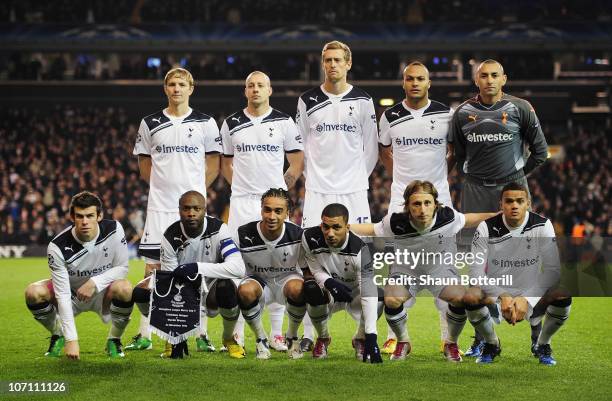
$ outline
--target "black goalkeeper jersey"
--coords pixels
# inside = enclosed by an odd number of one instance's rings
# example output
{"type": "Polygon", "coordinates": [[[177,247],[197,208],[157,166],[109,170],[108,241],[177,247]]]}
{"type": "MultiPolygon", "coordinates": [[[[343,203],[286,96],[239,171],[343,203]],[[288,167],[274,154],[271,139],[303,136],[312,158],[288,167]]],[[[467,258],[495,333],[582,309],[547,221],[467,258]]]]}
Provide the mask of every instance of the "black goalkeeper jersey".
{"type": "Polygon", "coordinates": [[[509,95],[503,94],[502,98],[493,105],[486,105],[481,102],[479,95],[466,101],[458,107],[453,116],[449,141],[454,145],[456,158],[459,169],[469,176],[484,180],[499,180],[514,174],[522,169],[526,175],[546,160],[548,147],[538,119],[535,112],[530,103],[525,100],[509,95]],[[525,145],[529,147],[530,155],[525,161],[525,145]]]}

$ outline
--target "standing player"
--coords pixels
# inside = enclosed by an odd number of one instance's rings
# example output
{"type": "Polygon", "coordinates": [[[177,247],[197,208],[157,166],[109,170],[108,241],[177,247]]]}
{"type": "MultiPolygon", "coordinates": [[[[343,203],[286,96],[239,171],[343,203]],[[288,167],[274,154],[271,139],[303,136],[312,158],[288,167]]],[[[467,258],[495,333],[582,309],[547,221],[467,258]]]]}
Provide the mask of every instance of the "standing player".
{"type": "MultiPolygon", "coordinates": [[[[504,185],[510,182],[519,182],[528,189],[526,175],[545,162],[547,155],[547,144],[540,123],[532,106],[525,100],[503,93],[502,89],[507,80],[502,64],[489,59],[482,62],[477,68],[475,83],[479,90],[479,94],[460,105],[454,113],[449,140],[453,144],[458,170],[465,175],[461,196],[461,210],[465,213],[497,210],[500,192],[504,185]],[[530,156],[525,160],[525,146],[529,148],[530,156]]],[[[471,356],[478,356],[482,340],[476,334],[474,343],[466,355],[471,356]]],[[[473,230],[465,230],[462,234],[462,245],[467,245],[473,235],[473,230]]],[[[540,327],[534,327],[532,334],[536,339],[540,327]]]]}
{"type": "MultiPolygon", "coordinates": [[[[438,191],[439,201],[442,205],[452,207],[447,174],[449,165],[453,165],[454,161],[446,162],[453,155],[452,146],[447,142],[452,111],[447,105],[428,98],[431,84],[428,68],[420,62],[412,62],[403,70],[403,88],[405,92],[405,100],[385,110],[380,120],[380,128],[381,160],[388,172],[393,174],[389,207],[389,213],[403,212],[405,203],[403,193],[407,185],[414,180],[429,180],[438,191]]],[[[433,298],[440,315],[442,351],[446,340],[446,318],[447,304],[439,298],[433,298]]],[[[383,347],[383,353],[392,353],[395,347],[396,341],[389,330],[389,336],[383,347]]]]}
{"type": "MultiPolygon", "coordinates": [[[[421,257],[419,261],[397,262],[390,267],[389,277],[394,281],[387,283],[384,289],[385,314],[388,323],[398,338],[397,345],[390,360],[404,360],[412,349],[406,324],[408,317],[403,304],[423,289],[427,289],[434,296],[448,302],[447,320],[448,332],[444,348],[444,353],[448,361],[459,363],[462,359],[458,348],[457,341],[467,318],[463,303],[465,289],[458,285],[458,274],[455,266],[448,263],[448,256],[457,255],[455,236],[464,227],[475,227],[482,221],[496,213],[479,213],[463,214],[439,203],[437,191],[431,182],[415,180],[407,186],[404,193],[405,208],[403,213],[390,213],[380,222],[375,224],[353,225],[352,229],[359,235],[388,237],[394,238],[397,251],[421,257]],[[447,282],[456,282],[457,284],[441,284],[447,282]],[[423,278],[431,281],[422,282],[423,278]]],[[[473,324],[484,325],[492,330],[493,325],[490,317],[473,324]]]]}
{"type": "MultiPolygon", "coordinates": [[[[211,117],[189,107],[189,99],[194,89],[194,81],[190,72],[181,68],[174,68],[167,73],[164,80],[164,91],[168,99],[168,107],[144,118],[141,122],[133,153],[138,156],[140,175],[149,185],[149,194],[144,232],[139,249],[139,254],[145,258],[145,277],[149,276],[154,269],[160,269],[159,252],[162,234],[167,227],[179,218],[177,209],[178,199],[185,191],[194,190],[206,195],[206,189],[217,177],[219,170],[219,155],[222,150],[221,139],[215,120],[211,117]]],[[[126,350],[151,349],[151,344],[148,319],[141,317],[140,331],[126,350]]]]}
{"type": "Polygon", "coordinates": [[[308,313],[318,334],[313,350],[313,357],[318,359],[327,358],[327,350],[331,340],[327,324],[329,316],[338,310],[346,310],[359,325],[352,341],[357,359],[381,364],[382,360],[377,343],[376,324],[382,305],[378,302],[379,296],[373,277],[372,259],[366,244],[349,230],[349,213],[346,207],[340,204],[334,203],[325,207],[322,212],[320,226],[312,227],[305,230],[302,237],[302,244],[308,266],[315,279],[304,280],[304,294],[307,304],[308,313]]]}
{"type": "MultiPolygon", "coordinates": [[[[512,285],[487,285],[470,287],[465,300],[474,305],[482,304],[490,297],[496,302],[504,319],[512,325],[527,318],[532,326],[538,325],[546,314],[540,335],[532,343],[531,351],[542,364],[551,366],[556,364],[550,345],[552,337],[566,321],[570,313],[571,298],[555,288],[559,281],[560,263],[553,225],[550,220],[529,211],[530,203],[528,191],[521,183],[509,183],[501,190],[501,205],[502,213],[486,220],[479,225],[475,234],[472,246],[472,253],[479,252],[485,255],[483,262],[474,264],[470,271],[471,278],[502,278],[506,275],[512,276],[512,285]]],[[[492,362],[497,353],[487,343],[480,357],[481,362],[492,362]]]]}
{"type": "MultiPolygon", "coordinates": [[[[269,77],[261,71],[253,71],[246,79],[244,94],[247,99],[247,107],[229,116],[222,124],[221,131],[223,147],[222,174],[231,185],[232,190],[228,225],[233,235],[240,226],[261,219],[261,196],[270,188],[291,189],[302,173],[304,161],[302,140],[292,117],[271,107],[270,100],[272,89],[269,77]],[[285,154],[289,163],[289,167],[283,175],[285,154]]],[[[271,325],[270,346],[279,351],[287,351],[285,340],[282,335],[282,324],[285,307],[273,301],[268,307],[270,313],[271,325]]],[[[243,319],[237,324],[237,337],[241,340],[244,334],[243,319]]]]}
{"type": "Polygon", "coordinates": [[[70,206],[70,214],[73,224],[55,237],[48,246],[48,261],[51,272],[51,278],[30,284],[26,290],[26,304],[35,318],[39,322],[52,334],[47,356],[59,357],[63,348],[66,356],[71,359],[80,359],[80,349],[74,317],[83,311],[95,311],[105,323],[112,321],[106,345],[106,351],[111,358],[123,357],[121,337],[129,321],[133,306],[131,299],[132,286],[125,278],[128,272],[128,259],[127,244],[122,226],[116,220],[102,220],[102,202],[95,194],[85,191],[73,196],[70,206]]]}
{"type": "MultiPolygon", "coordinates": [[[[350,223],[364,223],[370,221],[370,210],[367,196],[368,178],[378,161],[378,135],[375,112],[372,98],[363,90],[348,84],[347,75],[352,65],[351,49],[343,42],[333,41],[324,45],[322,52],[322,65],[325,75],[325,80],[322,85],[309,90],[300,96],[297,108],[296,121],[300,134],[304,141],[305,163],[305,193],[302,223],[302,228],[319,221],[324,206],[333,203],[341,203],[349,209],[350,223]]],[[[304,324],[304,350],[312,345],[312,326],[306,317],[304,324]]]]}
{"type": "Polygon", "coordinates": [[[289,357],[295,360],[303,356],[298,340],[298,328],[306,313],[306,306],[303,294],[303,281],[301,269],[306,267],[301,248],[302,228],[287,221],[291,202],[289,193],[280,187],[265,191],[261,199],[261,220],[245,224],[238,229],[238,244],[247,269],[247,277],[238,287],[239,301],[243,315],[256,336],[256,359],[269,359],[271,356],[262,322],[263,303],[268,302],[275,302],[283,305],[286,301],[289,321],[286,337],[289,357]],[[269,299],[264,299],[264,289],[268,291],[269,299]]]}
{"type": "MultiPolygon", "coordinates": [[[[203,277],[204,294],[202,302],[203,309],[213,317],[218,311],[223,318],[223,343],[232,358],[244,358],[244,349],[233,338],[234,326],[239,314],[239,310],[236,289],[245,273],[245,267],[239,251],[233,241],[226,225],[219,219],[206,215],[206,198],[198,191],[188,191],[181,196],[179,202],[180,220],[173,223],[165,230],[161,244],[161,270],[172,271],[177,275],[190,276],[200,273],[203,277]]],[[[148,315],[151,282],[149,277],[138,284],[133,293],[133,298],[143,313],[148,315]]],[[[163,356],[170,356],[171,349],[167,348],[163,356]]]]}

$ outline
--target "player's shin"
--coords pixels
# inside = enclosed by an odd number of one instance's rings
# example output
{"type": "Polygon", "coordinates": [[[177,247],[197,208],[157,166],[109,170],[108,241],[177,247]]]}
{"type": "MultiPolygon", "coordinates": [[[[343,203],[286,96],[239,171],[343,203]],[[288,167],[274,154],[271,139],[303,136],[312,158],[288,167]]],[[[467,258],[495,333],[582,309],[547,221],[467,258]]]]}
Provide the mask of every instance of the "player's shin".
{"type": "Polygon", "coordinates": [[[385,315],[387,322],[389,326],[395,334],[399,342],[410,342],[410,338],[408,333],[407,324],[408,317],[405,309],[402,303],[399,308],[391,308],[385,305],[385,315]]]}
{"type": "Polygon", "coordinates": [[[306,303],[298,303],[294,301],[287,297],[287,303],[286,308],[288,319],[288,326],[287,330],[286,337],[292,339],[296,339],[298,336],[298,331],[299,327],[305,316],[306,312],[306,303]]]}
{"type": "Polygon", "coordinates": [[[34,318],[36,320],[42,325],[53,335],[61,335],[61,327],[56,308],[54,305],[47,301],[35,304],[27,304],[27,306],[34,318]]]}
{"type": "Polygon", "coordinates": [[[251,303],[252,304],[245,305],[240,302],[240,307],[244,318],[246,322],[255,334],[257,340],[263,339],[267,339],[264,327],[263,328],[262,317],[263,309],[260,304],[258,299],[251,303]]]}
{"type": "Polygon", "coordinates": [[[472,306],[466,306],[468,319],[473,326],[484,339],[486,343],[491,344],[498,345],[499,343],[494,327],[494,322],[487,307],[483,305],[474,305],[472,306]]]}
{"type": "Polygon", "coordinates": [[[231,280],[225,280],[218,280],[216,286],[216,301],[221,315],[223,319],[223,332],[222,337],[224,341],[228,341],[233,340],[233,335],[236,322],[240,314],[240,310],[238,304],[238,299],[236,291],[236,288],[231,280]]]}
{"type": "Polygon", "coordinates": [[[552,302],[547,308],[540,335],[537,341],[538,345],[550,344],[552,336],[557,332],[567,319],[570,313],[572,298],[567,298],[552,302]]]}
{"type": "Polygon", "coordinates": [[[274,302],[267,306],[270,319],[270,324],[271,328],[270,333],[270,337],[273,338],[276,336],[282,336],[282,328],[285,310],[285,306],[275,302],[274,302]]]}
{"type": "Polygon", "coordinates": [[[448,329],[447,336],[445,340],[451,343],[457,343],[460,335],[464,327],[467,318],[465,310],[463,307],[458,307],[448,303],[448,308],[446,314],[446,321],[448,329]]]}
{"type": "Polygon", "coordinates": [[[108,338],[115,338],[120,339],[124,332],[130,320],[130,316],[132,312],[134,302],[130,301],[122,301],[113,299],[110,306],[111,326],[108,338]]]}

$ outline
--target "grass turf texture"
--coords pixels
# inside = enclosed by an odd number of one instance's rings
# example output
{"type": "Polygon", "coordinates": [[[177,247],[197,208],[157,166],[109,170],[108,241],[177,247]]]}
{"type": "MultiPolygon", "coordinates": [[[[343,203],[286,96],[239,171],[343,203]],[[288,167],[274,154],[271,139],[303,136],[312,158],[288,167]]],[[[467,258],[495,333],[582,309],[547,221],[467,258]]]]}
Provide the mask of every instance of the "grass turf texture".
{"type": "MultiPolygon", "coordinates": [[[[612,299],[583,298],[574,300],[570,319],[553,340],[552,346],[559,365],[555,367],[540,366],[530,353],[529,327],[524,321],[515,327],[505,324],[497,327],[504,351],[493,365],[481,366],[466,358],[462,364],[447,363],[439,352],[438,314],[430,297],[421,297],[410,311],[409,326],[414,351],[405,362],[393,363],[387,360],[381,365],[364,364],[356,361],[350,344],[355,325],[345,312],[335,314],[330,323],[332,341],[328,360],[315,361],[308,355],[297,361],[289,360],[285,354],[274,352],[272,361],[254,360],[254,338],[247,326],[247,359],[231,361],[226,353],[195,353],[195,341],[190,339],[191,358],[183,360],[163,360],[158,357],[162,350],[162,340],[154,339],[154,350],[129,352],[124,360],[109,360],[103,351],[108,330],[94,313],[84,313],[76,319],[80,340],[81,362],[43,357],[48,345],[48,332],[32,318],[24,303],[23,292],[28,283],[49,277],[45,258],[0,259],[2,328],[4,348],[0,362],[0,381],[67,381],[69,386],[68,394],[0,394],[0,398],[100,400],[107,399],[136,400],[164,399],[301,400],[329,400],[513,399],[610,399],[612,385],[609,376],[612,366],[610,331],[612,327],[612,299]]],[[[215,345],[220,347],[221,319],[209,319],[209,331],[215,345]]],[[[130,265],[130,279],[134,284],[142,278],[144,264],[134,260],[130,265]]],[[[138,329],[139,314],[135,307],[132,320],[123,339],[125,345],[138,329]]],[[[471,342],[472,327],[467,323],[459,345],[465,350],[471,342]]],[[[378,323],[379,333],[387,334],[383,318],[378,323]]]]}

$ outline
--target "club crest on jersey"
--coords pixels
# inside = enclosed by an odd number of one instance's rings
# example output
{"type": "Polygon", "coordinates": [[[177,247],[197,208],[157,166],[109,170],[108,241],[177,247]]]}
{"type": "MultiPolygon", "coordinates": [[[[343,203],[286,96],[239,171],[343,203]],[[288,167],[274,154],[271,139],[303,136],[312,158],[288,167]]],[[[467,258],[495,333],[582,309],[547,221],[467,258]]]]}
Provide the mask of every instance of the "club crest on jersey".
{"type": "Polygon", "coordinates": [[[108,257],[108,248],[107,246],[103,246],[102,250],[103,250],[105,258],[106,257],[108,257]]]}
{"type": "Polygon", "coordinates": [[[432,130],[436,129],[435,128],[435,122],[437,121],[433,120],[430,120],[431,125],[430,128],[432,130]]]}
{"type": "Polygon", "coordinates": [[[208,256],[210,253],[210,251],[209,251],[211,247],[210,243],[208,241],[205,243],[205,247],[206,251],[205,254],[208,256]]]}
{"type": "Polygon", "coordinates": [[[502,124],[506,125],[507,123],[507,119],[508,115],[507,112],[503,112],[502,115],[502,124]]]}
{"type": "Polygon", "coordinates": [[[288,252],[284,251],[283,252],[283,262],[286,262],[287,260],[288,252]]]}
{"type": "Polygon", "coordinates": [[[272,137],[273,137],[274,133],[273,134],[274,129],[273,127],[269,127],[269,136],[272,137]]]}
{"type": "Polygon", "coordinates": [[[354,107],[350,105],[349,104],[350,113],[349,111],[349,116],[352,116],[353,115],[354,107]]]}
{"type": "Polygon", "coordinates": [[[527,245],[527,249],[531,249],[531,245],[530,243],[532,239],[529,237],[524,238],[526,239],[527,245]]]}

